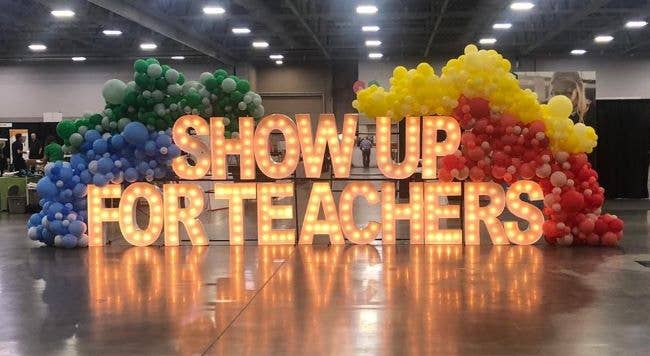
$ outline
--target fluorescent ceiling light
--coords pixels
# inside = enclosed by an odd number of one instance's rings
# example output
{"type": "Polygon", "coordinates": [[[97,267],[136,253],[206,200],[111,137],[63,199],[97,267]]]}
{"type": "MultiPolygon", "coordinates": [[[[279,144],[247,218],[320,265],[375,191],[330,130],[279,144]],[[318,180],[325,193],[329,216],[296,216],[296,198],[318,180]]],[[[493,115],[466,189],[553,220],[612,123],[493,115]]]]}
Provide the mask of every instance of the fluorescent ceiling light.
{"type": "Polygon", "coordinates": [[[480,44],[484,44],[489,45],[494,44],[498,41],[497,40],[496,38],[481,38],[479,41],[480,44]]]}
{"type": "Polygon", "coordinates": [[[284,56],[280,54],[273,54],[269,56],[270,59],[275,60],[280,60],[284,58],[284,56]]]}
{"type": "Polygon", "coordinates": [[[262,41],[255,41],[251,43],[254,48],[265,48],[269,47],[269,46],[268,42],[262,41]]]}
{"type": "Polygon", "coordinates": [[[77,62],[85,61],[86,59],[86,57],[80,56],[76,57],[71,57],[72,61],[77,62]]]}
{"type": "Polygon", "coordinates": [[[157,45],[154,43],[143,43],[139,45],[142,50],[153,50],[157,48],[157,45]]]}
{"type": "Polygon", "coordinates": [[[31,50],[34,51],[44,51],[48,48],[45,45],[36,43],[38,44],[31,44],[27,47],[31,50]]]}
{"type": "Polygon", "coordinates": [[[378,8],[376,6],[372,5],[359,5],[361,6],[357,6],[356,11],[359,14],[374,14],[378,12],[378,8]]]}
{"type": "Polygon", "coordinates": [[[277,60],[275,61],[276,65],[282,65],[283,63],[283,61],[281,60],[277,60]]]}
{"type": "Polygon", "coordinates": [[[494,30],[495,29],[509,29],[513,26],[512,25],[511,23],[496,23],[492,26],[494,30]]]}
{"type": "Polygon", "coordinates": [[[384,54],[380,53],[374,52],[376,53],[370,53],[368,54],[368,58],[373,59],[379,59],[383,57],[383,55],[384,54]]]}
{"type": "Polygon", "coordinates": [[[625,27],[630,28],[641,28],[646,26],[648,22],[644,21],[628,21],[625,26],[625,27]]]}
{"type": "Polygon", "coordinates": [[[517,11],[522,11],[531,10],[536,5],[530,2],[513,2],[510,6],[511,9],[517,11]]]}
{"type": "Polygon", "coordinates": [[[232,33],[237,34],[248,34],[252,31],[249,28],[245,27],[235,27],[237,28],[232,28],[232,33]]]}
{"type": "Polygon", "coordinates": [[[225,13],[225,9],[223,7],[217,6],[205,6],[207,7],[203,7],[203,10],[204,14],[211,15],[220,15],[225,13]]]}
{"type": "Polygon", "coordinates": [[[573,55],[582,55],[586,53],[587,51],[583,49],[575,49],[570,52],[573,55]]]}
{"type": "Polygon", "coordinates": [[[597,43],[606,43],[611,42],[614,38],[613,36],[607,35],[599,35],[594,38],[594,41],[597,43]]]}
{"type": "Polygon", "coordinates": [[[378,40],[366,40],[365,43],[366,46],[369,47],[376,47],[380,46],[382,42],[378,40]]]}
{"type": "Polygon", "coordinates": [[[103,34],[107,36],[118,36],[122,35],[122,31],[118,30],[103,30],[103,34]]]}
{"type": "Polygon", "coordinates": [[[362,26],[362,31],[365,32],[376,32],[380,30],[380,27],[378,26],[371,25],[367,26],[362,26]]]}
{"type": "Polygon", "coordinates": [[[74,16],[75,14],[75,12],[71,10],[67,9],[64,9],[60,10],[55,10],[51,11],[51,14],[56,17],[61,18],[69,18],[74,16]]]}
{"type": "Polygon", "coordinates": [[[176,60],[183,60],[186,58],[183,56],[172,56],[171,59],[176,60]]]}

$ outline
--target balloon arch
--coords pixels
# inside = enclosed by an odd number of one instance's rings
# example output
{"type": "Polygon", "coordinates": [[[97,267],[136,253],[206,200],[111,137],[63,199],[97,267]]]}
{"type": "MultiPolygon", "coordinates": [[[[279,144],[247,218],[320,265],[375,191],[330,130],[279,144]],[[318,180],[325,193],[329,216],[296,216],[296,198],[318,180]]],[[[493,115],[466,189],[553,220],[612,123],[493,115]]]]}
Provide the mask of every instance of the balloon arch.
{"type": "MultiPolygon", "coordinates": [[[[353,106],[368,117],[388,116],[398,121],[407,116],[452,115],[463,129],[459,151],[443,158],[439,173],[440,181],[493,181],[507,185],[521,179],[532,179],[540,184],[545,194],[543,211],[547,219],[543,226],[545,239],[550,244],[616,246],[623,235],[623,222],[615,216],[601,213],[605,190],[599,186],[597,175],[586,158],[596,145],[597,136],[592,128],[568,119],[574,107],[568,97],[556,96],[546,104],[539,104],[535,92],[521,89],[508,61],[494,50],[481,50],[470,44],[459,58],[450,60],[438,76],[429,64],[421,63],[415,69],[395,68],[388,90],[374,84],[358,91],[353,106]]],[[[199,81],[187,81],[181,73],[151,58],[137,60],[134,65],[134,80],[126,84],[114,78],[104,84],[103,94],[107,107],[100,113],[88,114],[78,120],[63,120],[57,127],[57,134],[64,140],[64,148],[71,153],[70,162],[50,162],[45,169],[45,175],[37,184],[42,210],[28,218],[28,237],[51,246],[73,248],[88,246],[86,191],[87,185],[126,184],[134,182],[172,179],[171,160],[182,154],[171,138],[170,128],[180,116],[188,114],[225,117],[227,124],[226,137],[238,134],[237,117],[250,116],[260,120],[264,113],[261,97],[250,89],[249,83],[221,69],[201,74],[199,81]]]]}

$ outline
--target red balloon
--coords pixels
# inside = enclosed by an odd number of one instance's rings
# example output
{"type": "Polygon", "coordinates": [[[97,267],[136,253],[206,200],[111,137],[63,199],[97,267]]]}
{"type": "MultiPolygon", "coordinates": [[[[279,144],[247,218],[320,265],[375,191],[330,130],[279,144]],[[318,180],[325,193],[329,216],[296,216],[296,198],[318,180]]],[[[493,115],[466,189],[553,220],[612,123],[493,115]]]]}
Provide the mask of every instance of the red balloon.
{"type": "Polygon", "coordinates": [[[584,206],[584,198],[582,194],[574,190],[568,190],[561,195],[561,200],[560,205],[562,206],[563,210],[569,213],[574,213],[582,210],[584,206]]]}
{"type": "Polygon", "coordinates": [[[611,221],[610,221],[608,225],[611,231],[617,233],[623,230],[623,225],[624,227],[623,221],[620,219],[616,218],[611,221]]]}

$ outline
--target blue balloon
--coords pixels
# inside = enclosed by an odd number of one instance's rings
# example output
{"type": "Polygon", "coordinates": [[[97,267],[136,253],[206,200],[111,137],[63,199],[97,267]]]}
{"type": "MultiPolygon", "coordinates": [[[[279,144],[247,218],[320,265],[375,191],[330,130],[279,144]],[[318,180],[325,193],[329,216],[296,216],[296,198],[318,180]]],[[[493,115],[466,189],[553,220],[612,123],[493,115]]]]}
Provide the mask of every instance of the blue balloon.
{"type": "Polygon", "coordinates": [[[85,223],[81,221],[77,220],[73,221],[72,221],[68,227],[68,231],[73,235],[79,237],[84,233],[86,232],[87,227],[85,223]]]}
{"type": "Polygon", "coordinates": [[[113,166],[113,162],[110,158],[106,157],[104,157],[99,160],[97,165],[98,171],[98,172],[102,174],[106,174],[110,172],[112,170],[113,166]]]}
{"type": "Polygon", "coordinates": [[[149,138],[149,133],[146,127],[142,123],[134,121],[126,125],[123,130],[122,135],[127,142],[133,145],[139,145],[143,144],[149,138]]]}
{"type": "Polygon", "coordinates": [[[55,235],[60,235],[65,234],[67,229],[63,225],[61,221],[59,220],[54,220],[49,222],[48,226],[48,230],[49,230],[55,235]]]}
{"type": "Polygon", "coordinates": [[[167,147],[171,145],[172,143],[172,138],[166,134],[160,134],[156,139],[156,143],[159,148],[162,147],[167,147]]]}
{"type": "Polygon", "coordinates": [[[58,192],[58,188],[56,186],[49,177],[46,176],[40,179],[37,184],[37,192],[41,198],[48,199],[48,200],[52,199],[56,196],[58,192]]]}
{"type": "Polygon", "coordinates": [[[174,158],[180,156],[181,151],[180,150],[175,144],[173,144],[168,147],[168,156],[172,158],[174,158]]]}
{"type": "Polygon", "coordinates": [[[36,213],[31,215],[28,221],[28,227],[36,226],[41,224],[42,217],[40,214],[36,213]]]}
{"type": "Polygon", "coordinates": [[[102,174],[98,173],[93,176],[93,184],[100,187],[106,185],[107,183],[106,177],[102,174]]]}
{"type": "Polygon", "coordinates": [[[60,179],[64,181],[70,181],[74,173],[71,167],[69,167],[63,166],[65,167],[61,167],[59,174],[60,179]]]}
{"type": "Polygon", "coordinates": [[[42,231],[41,240],[40,238],[41,241],[49,246],[53,246],[54,244],[54,239],[55,235],[51,233],[48,229],[43,229],[42,231]]]}
{"type": "Polygon", "coordinates": [[[150,156],[154,156],[158,151],[158,149],[155,142],[153,141],[147,141],[145,144],[144,149],[147,155],[150,156]]]}
{"type": "Polygon", "coordinates": [[[110,141],[112,150],[117,151],[123,148],[126,142],[123,136],[119,134],[113,135],[110,141]]]}
{"type": "Polygon", "coordinates": [[[101,135],[98,131],[93,129],[94,130],[90,130],[86,131],[85,136],[84,134],[85,141],[90,142],[92,145],[96,140],[101,139],[101,135]]]}
{"type": "Polygon", "coordinates": [[[127,182],[132,183],[138,180],[138,171],[134,168],[128,168],[125,170],[124,177],[124,178],[127,182]]]}
{"type": "Polygon", "coordinates": [[[106,153],[108,150],[108,142],[103,139],[99,139],[94,141],[92,146],[95,153],[100,155],[106,153]]]}
{"type": "Polygon", "coordinates": [[[95,159],[96,155],[94,151],[94,150],[91,149],[87,151],[86,154],[87,159],[90,161],[95,159]]]}
{"type": "Polygon", "coordinates": [[[91,173],[87,170],[85,170],[80,173],[80,179],[83,184],[88,184],[92,181],[92,177],[91,173]]]}
{"type": "Polygon", "coordinates": [[[76,247],[77,243],[77,237],[71,234],[67,234],[63,236],[62,241],[62,247],[70,249],[76,247]]]}
{"type": "Polygon", "coordinates": [[[74,197],[79,198],[86,196],[87,192],[87,186],[84,184],[79,183],[75,185],[72,191],[74,197]]]}

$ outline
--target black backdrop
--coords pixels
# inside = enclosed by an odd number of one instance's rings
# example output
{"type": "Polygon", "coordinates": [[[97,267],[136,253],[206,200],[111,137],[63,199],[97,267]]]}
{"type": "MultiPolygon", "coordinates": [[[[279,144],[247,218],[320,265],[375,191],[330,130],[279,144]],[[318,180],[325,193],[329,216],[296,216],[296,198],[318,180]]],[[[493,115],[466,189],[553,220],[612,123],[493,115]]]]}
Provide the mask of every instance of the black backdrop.
{"type": "MultiPolygon", "coordinates": [[[[0,138],[4,138],[9,139],[9,129],[27,129],[31,135],[31,133],[36,133],[39,140],[40,140],[43,144],[48,135],[52,135],[58,138],[56,133],[56,129],[57,123],[29,122],[18,122],[13,124],[12,128],[0,128],[0,138]]],[[[9,141],[7,141],[7,145],[5,147],[5,157],[9,158],[9,141]]]]}
{"type": "Polygon", "coordinates": [[[599,137],[597,146],[592,157],[592,161],[599,174],[599,181],[606,190],[606,198],[648,198],[648,166],[650,162],[650,100],[642,99],[618,100],[598,100],[596,107],[597,113],[594,125],[599,137]]]}

